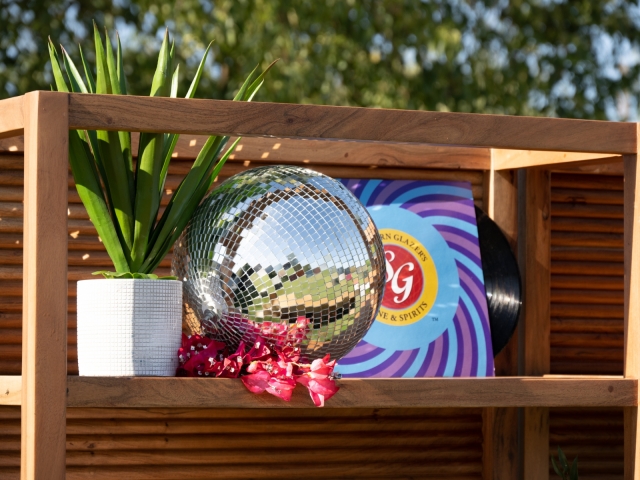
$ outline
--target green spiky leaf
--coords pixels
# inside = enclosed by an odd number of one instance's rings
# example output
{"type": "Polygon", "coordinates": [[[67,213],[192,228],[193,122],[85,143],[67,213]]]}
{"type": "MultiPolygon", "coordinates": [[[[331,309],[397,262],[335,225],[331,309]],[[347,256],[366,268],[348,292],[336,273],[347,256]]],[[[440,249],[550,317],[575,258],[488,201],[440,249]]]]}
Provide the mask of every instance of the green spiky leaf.
{"type": "MultiPolygon", "coordinates": [[[[95,272],[109,278],[158,278],[153,272],[185,227],[194,211],[213,184],[218,174],[240,140],[239,138],[221,155],[229,139],[225,136],[212,136],[205,143],[191,169],[175,191],[159,222],[155,222],[170,160],[179,135],[156,133],[142,133],[140,138],[137,173],[133,175],[129,133],[105,131],[70,131],[70,161],[79,194],[116,268],[116,272],[95,272]]],[[[85,80],[67,52],[63,49],[62,63],[51,41],[49,51],[56,88],[60,91],[79,93],[127,94],[120,40],[116,32],[117,47],[115,54],[107,32],[105,45],[94,22],[95,58],[96,62],[95,79],[80,47],[80,54],[85,80]],[[63,62],[70,84],[70,88],[62,71],[63,62]]],[[[152,83],[151,95],[177,97],[180,69],[174,66],[175,46],[166,31],[152,83]]],[[[250,101],[262,85],[272,63],[256,78],[257,67],[245,80],[234,100],[250,101]]],[[[210,43],[203,56],[185,98],[193,98],[202,75],[206,59],[211,47],[210,43]]]]}
{"type": "MultiPolygon", "coordinates": [[[[118,134],[121,151],[127,170],[127,182],[129,189],[130,198],[133,198],[135,194],[134,175],[132,154],[131,147],[131,136],[130,132],[123,131],[119,131],[118,134]]],[[[109,37],[108,32],[105,27],[106,60],[109,82],[113,94],[118,95],[122,94],[120,79],[118,73],[117,63],[109,37]]]]}
{"type": "MultiPolygon", "coordinates": [[[[174,134],[166,135],[163,155],[164,161],[161,173],[159,189],[161,197],[163,192],[169,165],[176,145],[180,135],[174,134]]],[[[203,72],[206,59],[213,43],[211,42],[206,49],[200,62],[197,70],[191,83],[185,98],[192,98],[194,97],[203,72]]],[[[175,92],[177,98],[177,89],[175,92]]]]}
{"type": "MultiPolygon", "coordinates": [[[[144,262],[149,240],[158,212],[160,204],[160,192],[158,187],[163,166],[164,134],[159,133],[141,133],[136,180],[135,207],[135,226],[132,253],[132,270],[137,271],[144,262]]],[[[168,32],[167,30],[161,48],[151,90],[151,96],[168,96],[171,88],[170,53],[168,32]]]]}
{"type": "Polygon", "coordinates": [[[80,74],[72,60],[62,45],[61,48],[63,60],[70,82],[72,92],[77,93],[88,93],[86,86],[80,74]]]}
{"type": "Polygon", "coordinates": [[[573,461],[571,466],[570,473],[570,480],[578,480],[578,457],[576,456],[573,461]]]}
{"type": "Polygon", "coordinates": [[[561,466],[563,471],[568,471],[569,467],[567,459],[563,451],[558,446],[558,455],[560,463],[561,466]]]}
{"type": "MultiPolygon", "coordinates": [[[[113,211],[115,212],[118,235],[121,240],[124,252],[129,261],[130,258],[133,241],[134,220],[133,211],[133,204],[129,187],[129,169],[123,155],[118,132],[108,131],[97,131],[98,147],[106,175],[113,211]]],[[[100,94],[108,94],[112,93],[105,50],[97,27],[94,23],[94,34],[96,53],[96,92],[100,94]]]]}
{"type": "Polygon", "coordinates": [[[126,81],[124,73],[123,57],[120,39],[118,32],[116,32],[117,50],[117,76],[120,88],[121,94],[126,95],[127,93],[126,81]]]}
{"type": "Polygon", "coordinates": [[[62,92],[69,92],[69,89],[62,72],[61,67],[60,61],[56,50],[54,45],[49,37],[48,46],[49,52],[53,75],[56,86],[57,91],[62,92]]]}
{"type": "Polygon", "coordinates": [[[83,51],[81,46],[79,46],[79,51],[84,70],[87,83],[88,89],[90,93],[96,93],[96,85],[94,77],[89,66],[84,57],[83,51]]]}

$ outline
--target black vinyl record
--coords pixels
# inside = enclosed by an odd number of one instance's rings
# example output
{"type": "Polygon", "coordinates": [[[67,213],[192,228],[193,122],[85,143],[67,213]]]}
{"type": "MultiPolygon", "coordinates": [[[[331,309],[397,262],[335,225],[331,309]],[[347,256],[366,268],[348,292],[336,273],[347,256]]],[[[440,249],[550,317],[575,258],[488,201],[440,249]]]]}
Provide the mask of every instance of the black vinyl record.
{"type": "Polygon", "coordinates": [[[513,334],[517,325],[521,304],[521,281],[517,261],[505,236],[496,223],[481,210],[476,207],[476,212],[480,250],[484,277],[494,357],[504,348],[513,334]]]}

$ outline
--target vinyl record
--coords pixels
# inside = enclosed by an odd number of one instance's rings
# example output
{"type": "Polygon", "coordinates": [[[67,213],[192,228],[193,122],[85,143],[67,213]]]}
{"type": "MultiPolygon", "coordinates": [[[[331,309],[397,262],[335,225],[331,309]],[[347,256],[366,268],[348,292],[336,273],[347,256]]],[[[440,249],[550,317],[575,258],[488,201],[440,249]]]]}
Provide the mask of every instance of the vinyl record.
{"type": "Polygon", "coordinates": [[[521,297],[521,281],[517,261],[505,236],[496,223],[481,210],[476,207],[476,213],[481,257],[484,276],[494,357],[504,348],[515,331],[522,302],[521,297]]]}

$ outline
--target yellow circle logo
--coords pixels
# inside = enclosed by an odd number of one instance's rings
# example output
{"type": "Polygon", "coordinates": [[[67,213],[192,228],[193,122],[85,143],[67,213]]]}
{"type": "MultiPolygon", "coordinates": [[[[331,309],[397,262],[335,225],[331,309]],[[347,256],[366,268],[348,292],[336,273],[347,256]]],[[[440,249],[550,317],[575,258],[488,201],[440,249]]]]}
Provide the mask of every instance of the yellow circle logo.
{"type": "Polygon", "coordinates": [[[429,253],[420,242],[407,233],[393,229],[381,229],[380,232],[384,246],[386,262],[386,282],[385,291],[377,320],[389,325],[402,326],[413,324],[423,318],[433,306],[438,290],[438,280],[436,268],[432,258],[429,253]]]}

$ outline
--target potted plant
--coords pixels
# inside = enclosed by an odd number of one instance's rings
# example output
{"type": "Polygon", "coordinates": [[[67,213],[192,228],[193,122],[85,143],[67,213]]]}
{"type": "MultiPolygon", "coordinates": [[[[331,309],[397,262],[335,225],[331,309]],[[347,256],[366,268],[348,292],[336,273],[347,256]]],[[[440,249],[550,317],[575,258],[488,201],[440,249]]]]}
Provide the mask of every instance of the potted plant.
{"type": "MultiPolygon", "coordinates": [[[[187,224],[193,212],[212,185],[220,170],[240,139],[223,152],[229,137],[213,136],[206,141],[190,170],[173,194],[159,219],[160,204],[169,165],[179,135],[167,133],[141,133],[136,160],[132,153],[130,132],[92,131],[70,131],[69,144],[70,165],[78,193],[114,266],[115,272],[94,272],[106,278],[78,281],[77,297],[78,306],[77,317],[79,374],[91,376],[174,375],[178,365],[176,353],[181,344],[182,308],[182,284],[174,277],[159,277],[153,273],[187,224]]],[[[104,45],[98,29],[94,26],[96,77],[80,50],[84,78],[66,51],[62,47],[62,62],[50,39],[49,50],[56,89],[63,92],[127,95],[119,37],[115,54],[107,31],[104,45]]],[[[167,31],[161,47],[150,95],[177,97],[179,67],[174,65],[174,48],[167,31]]],[[[250,101],[261,86],[272,64],[256,77],[257,66],[244,83],[233,100],[250,101]]],[[[186,96],[193,99],[211,43],[203,56],[186,96]]]]}

